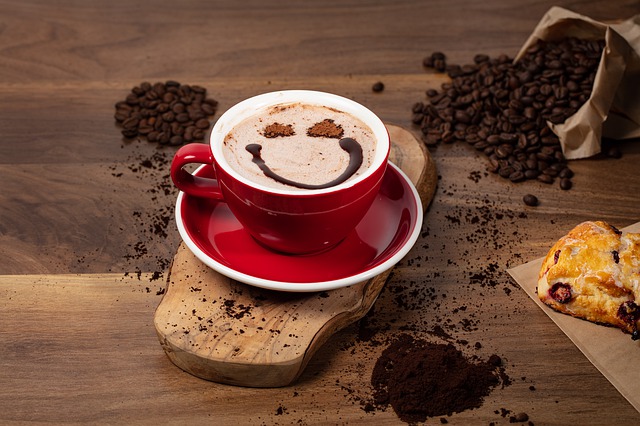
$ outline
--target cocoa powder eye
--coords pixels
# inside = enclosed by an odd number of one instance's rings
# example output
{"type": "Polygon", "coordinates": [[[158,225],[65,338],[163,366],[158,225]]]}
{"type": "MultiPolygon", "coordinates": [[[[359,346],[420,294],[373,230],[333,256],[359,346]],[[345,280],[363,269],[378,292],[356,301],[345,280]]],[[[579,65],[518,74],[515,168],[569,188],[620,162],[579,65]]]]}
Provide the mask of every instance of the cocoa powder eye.
{"type": "Polygon", "coordinates": [[[291,124],[283,124],[275,122],[265,127],[263,134],[266,138],[286,137],[291,136],[295,134],[295,132],[291,124]]]}
{"type": "Polygon", "coordinates": [[[313,137],[323,137],[340,139],[344,135],[344,131],[342,127],[334,122],[334,120],[330,119],[326,119],[322,121],[315,124],[307,130],[307,135],[313,137]]]}
{"type": "Polygon", "coordinates": [[[612,253],[613,259],[616,264],[619,264],[619,255],[618,251],[613,250],[612,253]]]}

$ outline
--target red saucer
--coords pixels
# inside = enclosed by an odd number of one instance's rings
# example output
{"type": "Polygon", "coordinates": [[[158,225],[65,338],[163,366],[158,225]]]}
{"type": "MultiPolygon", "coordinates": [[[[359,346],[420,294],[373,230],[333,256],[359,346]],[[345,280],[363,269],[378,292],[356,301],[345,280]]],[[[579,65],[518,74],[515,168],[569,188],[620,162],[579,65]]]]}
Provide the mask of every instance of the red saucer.
{"type": "MultiPolygon", "coordinates": [[[[414,244],[421,230],[423,215],[421,203],[416,189],[403,172],[390,162],[379,193],[371,208],[353,232],[335,248],[321,253],[309,255],[288,255],[270,251],[259,244],[245,231],[224,202],[192,197],[180,191],[176,206],[176,221],[182,239],[199,260],[220,273],[241,282],[264,288],[287,291],[323,291],[350,285],[367,280],[389,269],[405,256],[414,244]]],[[[213,177],[212,166],[202,166],[194,173],[199,176],[213,177]]]]}

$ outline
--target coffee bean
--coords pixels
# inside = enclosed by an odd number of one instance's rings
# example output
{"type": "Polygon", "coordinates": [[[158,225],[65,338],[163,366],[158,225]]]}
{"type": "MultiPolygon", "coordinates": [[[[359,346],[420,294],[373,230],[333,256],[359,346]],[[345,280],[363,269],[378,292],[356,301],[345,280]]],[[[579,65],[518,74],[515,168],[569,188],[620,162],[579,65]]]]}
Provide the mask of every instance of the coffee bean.
{"type": "Polygon", "coordinates": [[[489,144],[494,145],[499,145],[501,142],[499,135],[495,134],[488,136],[486,140],[489,144]]]}
{"type": "Polygon", "coordinates": [[[519,137],[517,134],[504,132],[499,134],[499,139],[504,142],[512,143],[517,141],[519,137]]]}
{"type": "Polygon", "coordinates": [[[478,54],[474,56],[474,62],[477,64],[481,64],[481,63],[489,61],[490,57],[488,55],[482,54],[478,54]]]}
{"type": "Polygon", "coordinates": [[[509,420],[510,423],[524,423],[528,421],[529,417],[527,413],[523,412],[518,412],[518,413],[510,417],[509,420]]]}
{"type": "Polygon", "coordinates": [[[456,110],[455,113],[455,120],[459,122],[467,124],[471,122],[471,117],[466,111],[460,110],[456,110]]]}
{"type": "Polygon", "coordinates": [[[432,56],[428,56],[423,59],[423,66],[427,68],[433,68],[434,64],[434,60],[433,60],[432,56]]]}
{"type": "Polygon", "coordinates": [[[536,179],[540,173],[537,169],[529,169],[524,171],[524,175],[526,179],[536,179]]]}
{"type": "Polygon", "coordinates": [[[158,142],[163,145],[168,144],[171,137],[170,133],[168,132],[161,132],[158,136],[158,142]]]}
{"type": "Polygon", "coordinates": [[[173,135],[169,140],[169,144],[172,145],[182,145],[183,141],[183,140],[182,136],[178,135],[173,135]]]}
{"type": "Polygon", "coordinates": [[[412,118],[412,122],[415,124],[421,124],[424,120],[424,114],[420,113],[415,113],[412,118]]]}
{"type": "Polygon", "coordinates": [[[184,112],[179,114],[178,113],[175,117],[175,120],[180,123],[185,123],[189,121],[190,119],[189,114],[184,112]]]}
{"type": "Polygon", "coordinates": [[[170,80],[164,83],[158,82],[154,83],[144,82],[134,87],[124,100],[115,104],[116,111],[114,115],[116,122],[122,126],[122,133],[125,138],[146,137],[149,142],[156,142],[164,144],[180,145],[185,142],[202,140],[205,135],[205,130],[209,128],[209,117],[215,114],[217,106],[217,101],[206,97],[206,89],[201,86],[183,84],[170,80]],[[187,128],[191,128],[188,135],[189,139],[184,136],[187,128]]]}
{"type": "Polygon", "coordinates": [[[433,67],[439,72],[444,72],[446,69],[446,64],[445,60],[441,59],[436,59],[435,58],[433,67]]]}
{"type": "Polygon", "coordinates": [[[204,112],[206,116],[211,116],[215,114],[216,108],[215,106],[210,104],[211,103],[204,102],[201,104],[201,108],[203,112],[204,112]]]}
{"type": "Polygon", "coordinates": [[[559,176],[561,178],[572,178],[574,174],[572,170],[567,167],[565,167],[560,171],[559,176]]]}
{"type": "Polygon", "coordinates": [[[609,157],[613,158],[618,159],[622,157],[622,152],[616,147],[612,147],[608,149],[607,154],[609,157]]]}
{"type": "Polygon", "coordinates": [[[560,181],[559,185],[562,190],[567,190],[571,189],[572,185],[572,182],[570,178],[561,178],[560,181]]]}
{"type": "Polygon", "coordinates": [[[509,178],[515,171],[515,169],[514,168],[510,166],[505,166],[507,167],[501,167],[499,171],[498,172],[499,175],[504,178],[509,178]]]}
{"type": "Polygon", "coordinates": [[[525,177],[523,172],[522,171],[518,171],[516,170],[508,176],[509,180],[513,182],[521,182],[525,180],[525,177]]]}
{"type": "Polygon", "coordinates": [[[487,167],[487,171],[491,172],[492,173],[496,173],[499,171],[500,167],[500,165],[497,159],[490,159],[489,165],[487,167]]]}
{"type": "Polygon", "coordinates": [[[204,130],[196,128],[193,133],[193,138],[196,140],[201,140],[203,139],[205,134],[204,130]]]}
{"type": "Polygon", "coordinates": [[[169,122],[173,122],[175,119],[175,115],[173,111],[167,111],[161,115],[163,121],[169,122]]]}
{"type": "Polygon", "coordinates": [[[170,126],[171,134],[176,135],[182,135],[184,132],[184,127],[178,122],[172,122],[170,126]]]}
{"type": "Polygon", "coordinates": [[[543,173],[538,175],[537,180],[543,183],[547,184],[551,184],[553,183],[555,179],[551,176],[543,173]]]}
{"type": "Polygon", "coordinates": [[[538,205],[540,203],[539,202],[538,198],[534,195],[530,194],[526,194],[523,198],[523,202],[528,206],[534,207],[538,205]]]}
{"type": "Polygon", "coordinates": [[[512,153],[513,151],[512,147],[510,145],[502,144],[497,147],[495,151],[496,155],[500,158],[505,158],[509,157],[512,153]]]}
{"type": "Polygon", "coordinates": [[[148,125],[144,125],[146,126],[142,126],[138,127],[138,133],[142,135],[147,135],[153,131],[153,127],[152,127],[148,125]]]}
{"type": "Polygon", "coordinates": [[[372,91],[378,93],[383,91],[384,89],[384,85],[382,82],[378,81],[372,85],[372,91]]]}
{"type": "Polygon", "coordinates": [[[138,134],[138,133],[137,129],[133,128],[135,129],[123,129],[121,132],[124,137],[129,138],[135,138],[138,134]]]}

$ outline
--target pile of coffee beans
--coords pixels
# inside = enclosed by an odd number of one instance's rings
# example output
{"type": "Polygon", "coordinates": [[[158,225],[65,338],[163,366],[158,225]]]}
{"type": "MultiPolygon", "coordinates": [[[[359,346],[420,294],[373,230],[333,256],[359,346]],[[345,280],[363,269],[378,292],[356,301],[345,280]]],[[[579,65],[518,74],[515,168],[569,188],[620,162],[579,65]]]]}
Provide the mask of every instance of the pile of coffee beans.
{"type": "Polygon", "coordinates": [[[486,55],[477,54],[472,65],[447,65],[443,52],[436,52],[422,60],[424,66],[448,73],[452,82],[443,84],[440,91],[433,89],[426,90],[428,101],[414,104],[412,121],[421,128],[424,143],[429,146],[463,140],[485,154],[489,160],[488,170],[514,182],[535,179],[549,185],[559,178],[561,190],[571,189],[573,173],[567,165],[558,137],[548,128],[547,121],[560,124],[573,114],[589,99],[604,45],[604,40],[584,40],[572,37],[553,42],[539,41],[528,49],[525,55],[516,63],[505,54],[493,59],[486,55]]]}
{"type": "Polygon", "coordinates": [[[163,145],[180,145],[203,140],[210,125],[209,118],[215,114],[218,102],[206,96],[206,89],[200,86],[183,84],[172,80],[153,84],[144,82],[133,88],[124,101],[116,102],[115,121],[122,126],[122,135],[127,138],[144,137],[150,142],[156,142],[163,145]]]}

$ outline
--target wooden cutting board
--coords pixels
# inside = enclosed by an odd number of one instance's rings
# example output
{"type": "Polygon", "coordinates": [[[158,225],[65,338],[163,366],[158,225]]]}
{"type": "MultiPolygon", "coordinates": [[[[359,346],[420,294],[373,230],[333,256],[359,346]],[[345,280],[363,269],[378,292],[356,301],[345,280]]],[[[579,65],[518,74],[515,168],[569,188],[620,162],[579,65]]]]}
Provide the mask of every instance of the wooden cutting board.
{"type": "MultiPolygon", "coordinates": [[[[253,287],[228,278],[209,268],[193,255],[183,242],[178,249],[168,275],[166,291],[155,313],[154,324],[161,344],[169,359],[180,368],[198,377],[216,382],[247,387],[273,387],[286,386],[296,380],[318,348],[334,333],[361,318],[369,311],[383,287],[391,270],[366,281],[332,291],[308,293],[287,293],[253,287]]],[[[418,190],[425,210],[434,196],[437,180],[435,163],[424,146],[410,132],[394,125],[387,125],[392,143],[390,160],[405,172],[418,190]]]]}

